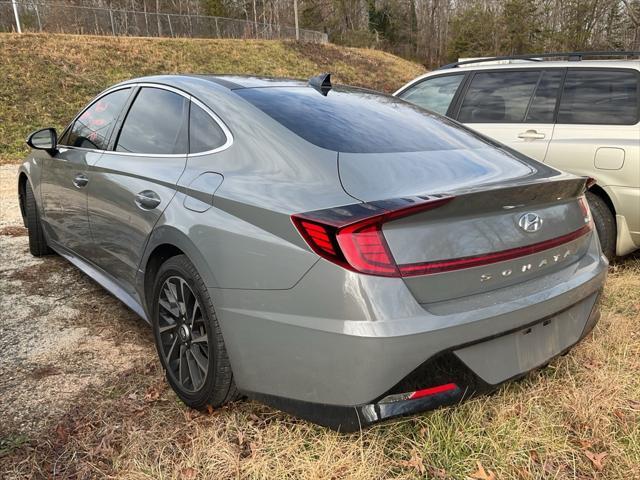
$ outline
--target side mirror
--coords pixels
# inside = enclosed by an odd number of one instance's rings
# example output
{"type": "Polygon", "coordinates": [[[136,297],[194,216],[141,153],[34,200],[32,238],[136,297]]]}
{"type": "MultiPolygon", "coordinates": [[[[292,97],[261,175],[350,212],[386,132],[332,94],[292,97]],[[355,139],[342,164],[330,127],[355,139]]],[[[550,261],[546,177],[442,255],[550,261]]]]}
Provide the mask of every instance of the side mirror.
{"type": "Polygon", "coordinates": [[[57,149],[57,133],[55,128],[45,128],[31,133],[28,137],[26,142],[31,148],[41,150],[45,150],[51,153],[57,149]]]}

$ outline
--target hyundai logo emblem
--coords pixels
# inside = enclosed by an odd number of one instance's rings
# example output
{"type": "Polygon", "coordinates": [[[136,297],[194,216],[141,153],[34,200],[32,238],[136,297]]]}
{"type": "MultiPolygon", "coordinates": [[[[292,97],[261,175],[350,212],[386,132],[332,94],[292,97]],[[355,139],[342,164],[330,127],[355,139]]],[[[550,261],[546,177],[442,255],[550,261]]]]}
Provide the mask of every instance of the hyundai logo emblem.
{"type": "Polygon", "coordinates": [[[537,214],[533,213],[524,213],[519,219],[518,224],[524,231],[529,233],[536,232],[542,227],[543,221],[537,214]]]}

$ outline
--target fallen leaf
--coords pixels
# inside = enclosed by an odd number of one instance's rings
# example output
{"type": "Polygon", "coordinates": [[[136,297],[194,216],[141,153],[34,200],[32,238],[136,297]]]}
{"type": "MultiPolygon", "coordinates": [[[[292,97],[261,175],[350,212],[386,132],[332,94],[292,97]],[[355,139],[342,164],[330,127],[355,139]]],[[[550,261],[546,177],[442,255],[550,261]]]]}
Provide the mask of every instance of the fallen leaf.
{"type": "Polygon", "coordinates": [[[587,457],[592,463],[594,467],[597,471],[602,471],[604,467],[604,460],[608,455],[608,453],[604,452],[599,453],[595,453],[589,450],[585,450],[584,453],[587,457]]]}
{"type": "Polygon", "coordinates": [[[579,442],[582,448],[585,449],[591,449],[593,446],[593,442],[588,440],[580,440],[579,442]]]}
{"type": "Polygon", "coordinates": [[[430,466],[427,469],[429,473],[433,478],[442,479],[446,479],[450,478],[446,471],[444,469],[430,466]]]}
{"type": "Polygon", "coordinates": [[[496,480],[495,474],[490,470],[486,471],[480,461],[477,461],[477,471],[471,474],[470,478],[477,480],[496,480]]]}
{"type": "Polygon", "coordinates": [[[207,409],[208,414],[211,415],[214,413],[214,409],[211,405],[207,405],[206,409],[207,409]]]}
{"type": "Polygon", "coordinates": [[[187,480],[191,480],[195,479],[197,475],[197,471],[193,468],[192,467],[188,467],[186,468],[185,468],[180,471],[181,479],[187,480]]]}
{"type": "Polygon", "coordinates": [[[250,413],[249,415],[249,419],[254,422],[259,422],[261,420],[259,416],[254,413],[250,413]]]}
{"type": "Polygon", "coordinates": [[[66,443],[68,439],[69,435],[69,431],[67,427],[64,423],[59,423],[61,424],[58,424],[55,430],[58,440],[62,443],[66,443]]]}
{"type": "Polygon", "coordinates": [[[409,460],[399,462],[402,466],[414,469],[421,474],[423,474],[426,472],[426,468],[424,464],[423,460],[419,453],[417,449],[413,449],[411,457],[409,460]]]}
{"type": "Polygon", "coordinates": [[[161,393],[159,388],[156,386],[150,386],[145,393],[144,398],[145,402],[153,402],[159,399],[161,393]]]}

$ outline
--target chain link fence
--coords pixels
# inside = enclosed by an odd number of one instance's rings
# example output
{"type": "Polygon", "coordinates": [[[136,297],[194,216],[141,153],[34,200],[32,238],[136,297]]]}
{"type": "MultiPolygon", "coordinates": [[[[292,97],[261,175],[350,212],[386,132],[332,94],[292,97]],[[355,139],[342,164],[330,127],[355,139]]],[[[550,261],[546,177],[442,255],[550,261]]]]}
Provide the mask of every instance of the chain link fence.
{"type": "MultiPolygon", "coordinates": [[[[244,20],[210,16],[113,9],[105,8],[59,4],[42,1],[18,0],[14,3],[10,0],[0,0],[0,32],[12,32],[18,30],[14,13],[14,6],[17,10],[18,18],[23,32],[37,32],[100,35],[162,37],[232,38],[247,39],[281,39],[296,38],[296,31],[294,27],[252,22],[244,20]]],[[[309,42],[326,43],[328,38],[326,33],[299,28],[299,40],[309,42]]]]}

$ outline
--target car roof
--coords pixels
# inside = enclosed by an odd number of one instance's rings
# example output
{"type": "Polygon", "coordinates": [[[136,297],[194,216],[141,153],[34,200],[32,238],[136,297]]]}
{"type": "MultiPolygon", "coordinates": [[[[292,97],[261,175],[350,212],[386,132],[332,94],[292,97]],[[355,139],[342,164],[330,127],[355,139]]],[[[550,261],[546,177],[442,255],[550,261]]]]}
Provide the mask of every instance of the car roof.
{"type": "Polygon", "coordinates": [[[307,80],[260,76],[224,74],[218,74],[214,75],[206,74],[172,74],[170,75],[157,75],[134,78],[121,83],[121,85],[133,83],[142,83],[146,82],[155,83],[159,83],[177,87],[183,86],[193,79],[203,80],[211,82],[231,90],[246,88],[283,87],[288,87],[307,86],[307,80]]]}

